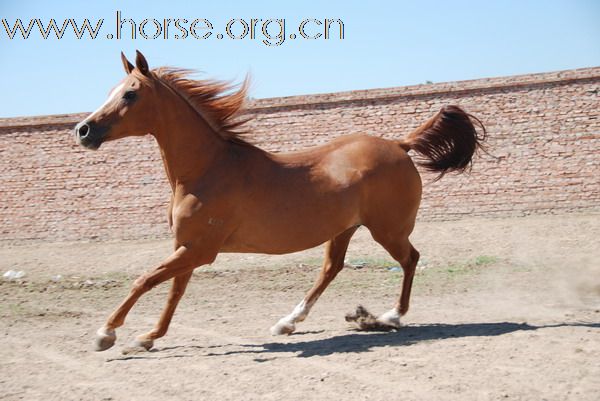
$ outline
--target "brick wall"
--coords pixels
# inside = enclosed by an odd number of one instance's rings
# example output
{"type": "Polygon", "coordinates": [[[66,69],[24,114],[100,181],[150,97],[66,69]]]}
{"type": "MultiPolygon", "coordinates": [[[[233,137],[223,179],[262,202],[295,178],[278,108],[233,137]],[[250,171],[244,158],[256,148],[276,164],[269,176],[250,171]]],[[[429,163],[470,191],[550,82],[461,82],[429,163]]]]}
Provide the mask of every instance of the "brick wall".
{"type": "MultiPolygon", "coordinates": [[[[250,103],[248,113],[253,116],[254,141],[260,146],[276,152],[297,149],[326,142],[334,137],[358,132],[398,139],[418,126],[445,104],[458,104],[481,119],[489,131],[489,149],[498,159],[483,156],[475,160],[472,175],[450,175],[439,181],[425,186],[420,220],[456,219],[465,216],[488,216],[493,217],[600,210],[600,67],[549,73],[383,89],[256,100],[250,103]]],[[[105,144],[99,152],[87,151],[75,145],[72,136],[72,127],[88,113],[79,114],[0,119],[0,240],[12,242],[27,240],[110,240],[168,236],[165,212],[169,191],[156,145],[151,137],[126,139],[105,144]]],[[[430,181],[432,176],[424,173],[424,182],[430,181]]]]}

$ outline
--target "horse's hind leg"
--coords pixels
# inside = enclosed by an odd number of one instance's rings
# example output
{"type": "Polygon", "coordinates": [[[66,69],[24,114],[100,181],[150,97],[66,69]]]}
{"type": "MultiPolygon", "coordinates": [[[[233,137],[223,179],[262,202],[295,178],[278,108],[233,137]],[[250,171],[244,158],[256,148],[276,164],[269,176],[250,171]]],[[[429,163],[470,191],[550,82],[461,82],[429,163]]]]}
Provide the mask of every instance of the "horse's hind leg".
{"type": "Polygon", "coordinates": [[[406,236],[395,239],[383,239],[379,238],[375,235],[373,235],[376,241],[380,243],[402,267],[404,275],[403,280],[401,294],[394,308],[378,317],[379,322],[396,328],[400,327],[400,317],[407,313],[409,307],[411,290],[414,276],[419,257],[419,253],[412,245],[406,236]]]}
{"type": "Polygon", "coordinates": [[[321,271],[314,285],[304,298],[295,308],[290,314],[280,319],[270,330],[273,335],[286,334],[292,333],[295,329],[295,323],[303,321],[308,314],[311,308],[323,292],[344,266],[344,259],[349,242],[358,227],[352,227],[335,237],[327,243],[324,263],[321,271]]]}

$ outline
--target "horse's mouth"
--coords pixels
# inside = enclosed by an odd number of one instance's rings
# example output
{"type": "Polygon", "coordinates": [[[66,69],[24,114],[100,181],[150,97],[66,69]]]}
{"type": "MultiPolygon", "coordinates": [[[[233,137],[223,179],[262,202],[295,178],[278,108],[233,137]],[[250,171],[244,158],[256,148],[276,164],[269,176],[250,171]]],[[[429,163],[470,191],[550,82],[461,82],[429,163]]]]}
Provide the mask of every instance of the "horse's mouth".
{"type": "Polygon", "coordinates": [[[75,127],[74,132],[75,139],[76,143],[88,149],[93,150],[97,150],[102,144],[106,138],[106,134],[108,130],[106,127],[97,125],[92,123],[88,123],[82,122],[75,127]],[[83,135],[80,126],[85,125],[86,127],[83,135]]]}
{"type": "Polygon", "coordinates": [[[99,149],[102,144],[102,140],[97,140],[86,138],[81,139],[77,138],[77,143],[89,150],[95,150],[99,149]]]}

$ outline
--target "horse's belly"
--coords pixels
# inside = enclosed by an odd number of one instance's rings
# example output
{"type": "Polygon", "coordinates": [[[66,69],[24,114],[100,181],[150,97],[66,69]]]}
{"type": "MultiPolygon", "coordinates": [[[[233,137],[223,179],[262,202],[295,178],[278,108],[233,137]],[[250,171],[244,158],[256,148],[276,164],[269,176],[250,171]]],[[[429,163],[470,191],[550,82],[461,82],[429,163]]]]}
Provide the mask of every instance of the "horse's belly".
{"type": "Polygon", "coordinates": [[[331,236],[319,236],[321,237],[312,236],[311,238],[301,239],[289,237],[287,242],[284,237],[280,237],[277,241],[270,240],[264,241],[259,241],[236,236],[227,240],[220,251],[227,253],[252,253],[271,254],[275,255],[292,253],[312,248],[322,244],[330,239],[334,234],[331,236]]]}
{"type": "Polygon", "coordinates": [[[286,210],[272,210],[272,213],[259,216],[250,216],[241,223],[239,227],[226,241],[221,250],[223,252],[241,252],[275,254],[282,254],[295,252],[315,247],[331,239],[348,228],[360,224],[358,206],[355,202],[350,202],[348,200],[327,204],[312,205],[308,202],[301,205],[292,205],[286,210]]]}

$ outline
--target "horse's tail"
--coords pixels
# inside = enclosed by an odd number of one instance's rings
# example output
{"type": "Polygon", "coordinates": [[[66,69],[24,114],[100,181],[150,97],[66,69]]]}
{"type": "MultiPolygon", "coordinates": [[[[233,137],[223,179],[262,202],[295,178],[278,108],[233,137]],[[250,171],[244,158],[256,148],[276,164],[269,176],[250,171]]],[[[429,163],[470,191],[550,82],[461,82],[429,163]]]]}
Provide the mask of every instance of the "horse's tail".
{"type": "Polygon", "coordinates": [[[464,111],[458,106],[449,105],[444,107],[434,116],[402,140],[400,140],[400,145],[407,151],[412,149],[424,157],[416,162],[427,170],[440,173],[436,180],[448,172],[455,171],[461,173],[470,168],[473,155],[478,150],[483,148],[482,143],[485,139],[486,131],[480,120],[464,111]],[[481,132],[477,132],[476,125],[480,128],[481,132]]]}

